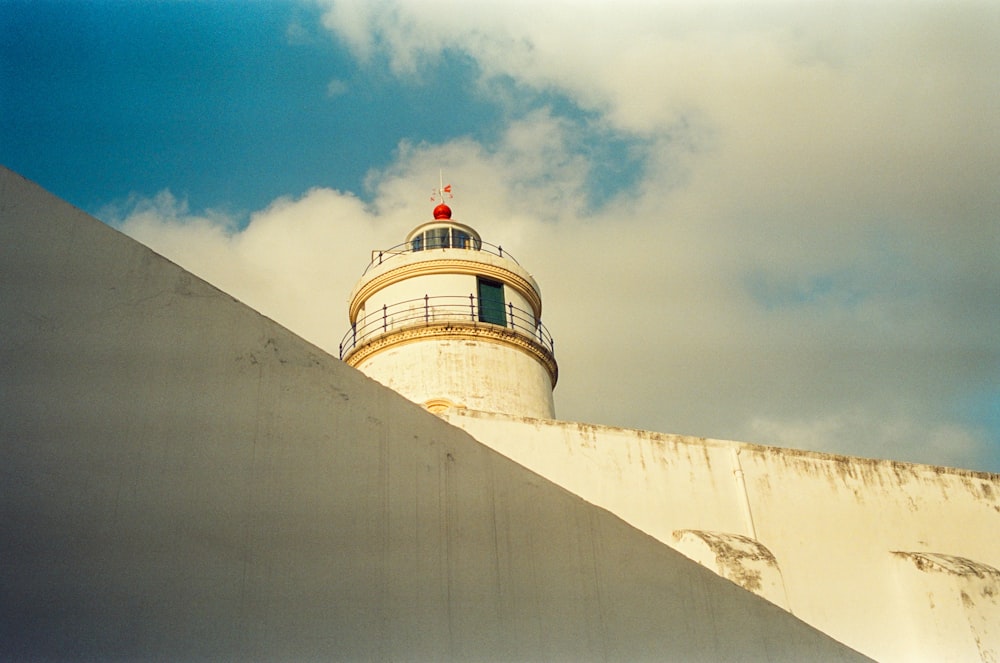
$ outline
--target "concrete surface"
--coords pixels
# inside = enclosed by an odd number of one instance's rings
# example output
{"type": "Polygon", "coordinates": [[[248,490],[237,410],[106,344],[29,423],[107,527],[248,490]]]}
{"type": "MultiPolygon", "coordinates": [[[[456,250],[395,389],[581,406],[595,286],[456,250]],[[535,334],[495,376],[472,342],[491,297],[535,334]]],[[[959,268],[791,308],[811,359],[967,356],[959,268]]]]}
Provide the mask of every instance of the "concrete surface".
{"type": "Polygon", "coordinates": [[[862,657],[773,605],[710,572],[613,516],[505,458],[157,255],[4,169],[0,174],[0,611],[0,659],[17,661],[132,660],[502,660],[855,661],[862,657]]]}
{"type": "Polygon", "coordinates": [[[800,618],[863,653],[881,661],[1000,661],[1000,475],[959,469],[853,457],[570,422],[509,417],[452,408],[441,415],[483,443],[614,514],[721,575],[787,609],[800,618]]]}

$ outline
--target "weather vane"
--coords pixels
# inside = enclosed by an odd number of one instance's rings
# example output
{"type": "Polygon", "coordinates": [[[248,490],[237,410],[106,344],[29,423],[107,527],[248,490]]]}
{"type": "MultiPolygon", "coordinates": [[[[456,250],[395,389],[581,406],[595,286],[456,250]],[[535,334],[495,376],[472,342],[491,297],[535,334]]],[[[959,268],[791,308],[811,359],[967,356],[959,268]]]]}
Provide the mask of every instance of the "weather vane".
{"type": "Polygon", "coordinates": [[[443,185],[443,171],[439,171],[439,187],[436,189],[430,199],[432,203],[440,198],[440,201],[443,205],[446,193],[449,199],[453,198],[451,191],[451,185],[443,185]]]}

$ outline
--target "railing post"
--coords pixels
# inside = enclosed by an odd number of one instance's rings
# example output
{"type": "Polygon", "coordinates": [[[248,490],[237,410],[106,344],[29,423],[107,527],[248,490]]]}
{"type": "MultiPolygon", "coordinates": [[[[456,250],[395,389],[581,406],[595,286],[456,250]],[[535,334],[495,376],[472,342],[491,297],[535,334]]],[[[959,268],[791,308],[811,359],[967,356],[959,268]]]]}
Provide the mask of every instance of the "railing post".
{"type": "Polygon", "coordinates": [[[474,322],[476,317],[475,314],[474,297],[471,292],[469,296],[470,304],[470,320],[474,322]]]}
{"type": "Polygon", "coordinates": [[[425,302],[425,325],[429,323],[429,298],[426,293],[424,298],[425,302]]]}
{"type": "Polygon", "coordinates": [[[383,304],[383,332],[387,331],[387,305],[383,304]]]}
{"type": "Polygon", "coordinates": [[[498,245],[499,257],[503,258],[503,249],[501,245],[498,245]]]}
{"type": "Polygon", "coordinates": [[[352,347],[356,347],[357,343],[357,326],[356,321],[352,326],[352,347]]]}
{"type": "Polygon", "coordinates": [[[512,302],[508,303],[510,319],[511,328],[512,330],[516,329],[514,314],[513,310],[514,308],[512,302]]]}
{"type": "Polygon", "coordinates": [[[342,361],[343,359],[343,343],[340,343],[339,348],[339,357],[342,361]]]}
{"type": "Polygon", "coordinates": [[[381,266],[382,262],[383,256],[383,251],[380,250],[379,253],[379,263],[381,266]]]}

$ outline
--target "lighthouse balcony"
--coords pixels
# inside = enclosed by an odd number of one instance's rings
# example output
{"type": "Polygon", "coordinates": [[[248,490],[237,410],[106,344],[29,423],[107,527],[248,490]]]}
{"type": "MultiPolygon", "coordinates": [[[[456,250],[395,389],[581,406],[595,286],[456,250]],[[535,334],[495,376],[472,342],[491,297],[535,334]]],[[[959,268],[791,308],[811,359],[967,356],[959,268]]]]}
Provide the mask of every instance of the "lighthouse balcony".
{"type": "Polygon", "coordinates": [[[429,296],[388,304],[360,316],[344,336],[339,346],[340,358],[346,361],[357,352],[377,342],[384,342],[389,336],[426,329],[430,332],[439,331],[445,336],[450,331],[482,331],[498,338],[506,338],[527,344],[554,364],[554,341],[546,328],[533,314],[510,303],[505,304],[470,294],[455,296],[429,296]]]}
{"type": "Polygon", "coordinates": [[[408,241],[386,249],[372,251],[372,257],[362,276],[367,276],[370,272],[378,270],[384,267],[390,269],[415,259],[434,259],[440,257],[460,258],[490,261],[486,256],[493,256],[519,265],[518,261],[500,245],[493,245],[466,233],[430,234],[438,230],[448,230],[432,228],[408,241]]]}

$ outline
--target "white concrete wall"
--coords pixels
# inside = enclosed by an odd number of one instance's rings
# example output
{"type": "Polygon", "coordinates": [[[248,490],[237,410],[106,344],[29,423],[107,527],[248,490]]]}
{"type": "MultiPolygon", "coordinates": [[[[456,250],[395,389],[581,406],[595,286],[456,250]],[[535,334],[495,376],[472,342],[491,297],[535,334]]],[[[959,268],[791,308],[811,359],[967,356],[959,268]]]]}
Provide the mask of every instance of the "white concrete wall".
{"type": "Polygon", "coordinates": [[[394,345],[371,356],[356,367],[365,374],[419,404],[442,398],[461,407],[540,418],[554,417],[553,389],[548,371],[539,361],[522,350],[503,342],[462,338],[447,339],[426,339],[394,345]]]}
{"type": "Polygon", "coordinates": [[[442,415],[482,442],[703,563],[716,572],[768,598],[841,641],[880,661],[1000,661],[1000,476],[947,468],[856,458],[557,421],[536,421],[454,410],[442,415]],[[931,559],[964,560],[969,563],[931,564],[908,553],[931,553],[931,559]],[[759,547],[741,546],[755,532],[759,547]]]}
{"type": "Polygon", "coordinates": [[[860,661],[863,657],[786,613],[719,578],[616,518],[501,456],[144,247],[0,167],[0,565],[0,661],[723,661],[860,661]]]}

